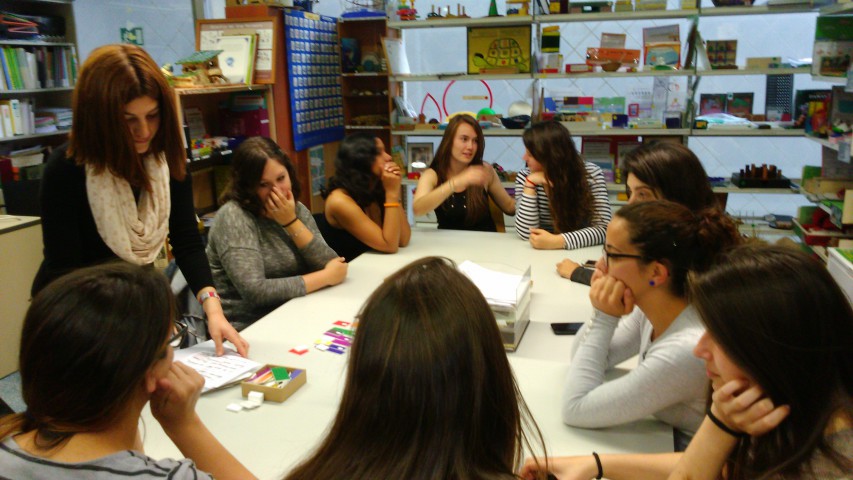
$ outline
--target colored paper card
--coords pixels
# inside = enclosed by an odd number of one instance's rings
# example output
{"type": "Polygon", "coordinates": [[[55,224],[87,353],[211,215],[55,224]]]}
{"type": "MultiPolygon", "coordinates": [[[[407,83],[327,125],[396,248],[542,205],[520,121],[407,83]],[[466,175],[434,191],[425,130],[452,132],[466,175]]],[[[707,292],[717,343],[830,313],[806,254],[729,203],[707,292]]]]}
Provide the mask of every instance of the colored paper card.
{"type": "Polygon", "coordinates": [[[351,324],[352,323],[339,320],[339,321],[334,322],[333,325],[339,326],[342,327],[347,327],[351,325],[351,324]]]}
{"type": "Polygon", "coordinates": [[[274,377],[276,381],[289,380],[290,376],[286,368],[284,367],[272,367],[271,369],[274,377]]]}
{"type": "Polygon", "coordinates": [[[351,337],[355,335],[354,334],[353,330],[346,329],[340,328],[333,328],[330,330],[341,334],[347,336],[351,337]]]}
{"type": "Polygon", "coordinates": [[[289,350],[290,353],[293,353],[298,355],[302,355],[308,352],[308,347],[304,345],[299,345],[289,350]]]}

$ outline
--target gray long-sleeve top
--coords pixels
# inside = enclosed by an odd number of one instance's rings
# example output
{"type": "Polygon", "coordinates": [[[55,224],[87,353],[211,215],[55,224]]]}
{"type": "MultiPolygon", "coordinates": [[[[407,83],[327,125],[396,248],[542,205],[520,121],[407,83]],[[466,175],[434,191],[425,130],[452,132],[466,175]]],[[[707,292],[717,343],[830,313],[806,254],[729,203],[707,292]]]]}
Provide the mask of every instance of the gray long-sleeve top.
{"type": "Polygon", "coordinates": [[[238,330],[244,328],[292,298],[306,295],[306,288],[301,275],[320,270],[337,255],[324,241],[309,210],[302,203],[297,203],[297,216],[313,235],[312,241],[299,250],[285,230],[274,221],[265,217],[258,217],[240,207],[235,201],[229,201],[218,211],[209,234],[209,241],[206,251],[216,285],[226,317],[238,330]]]}
{"type": "Polygon", "coordinates": [[[577,335],[562,400],[562,419],[568,425],[589,428],[601,428],[627,423],[651,415],[691,436],[695,433],[704,417],[708,381],[703,362],[694,356],[692,351],[704,331],[699,315],[692,306],[688,306],[659,337],[651,342],[652,326],[643,312],[638,308],[622,319],[608,315],[596,309],[592,319],[584,325],[577,335]],[[605,382],[605,371],[639,353],[638,366],[620,378],[605,382]]]}

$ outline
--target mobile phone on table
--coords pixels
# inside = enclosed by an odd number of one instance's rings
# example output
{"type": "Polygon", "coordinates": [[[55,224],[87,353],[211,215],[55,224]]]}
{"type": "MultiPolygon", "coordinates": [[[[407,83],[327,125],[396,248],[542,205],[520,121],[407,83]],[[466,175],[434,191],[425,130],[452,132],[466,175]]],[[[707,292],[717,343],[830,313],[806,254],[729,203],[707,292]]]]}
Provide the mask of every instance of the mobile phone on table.
{"type": "Polygon", "coordinates": [[[559,335],[575,335],[582,326],[584,324],[581,322],[570,322],[568,323],[552,323],[550,324],[554,334],[559,335]]]}

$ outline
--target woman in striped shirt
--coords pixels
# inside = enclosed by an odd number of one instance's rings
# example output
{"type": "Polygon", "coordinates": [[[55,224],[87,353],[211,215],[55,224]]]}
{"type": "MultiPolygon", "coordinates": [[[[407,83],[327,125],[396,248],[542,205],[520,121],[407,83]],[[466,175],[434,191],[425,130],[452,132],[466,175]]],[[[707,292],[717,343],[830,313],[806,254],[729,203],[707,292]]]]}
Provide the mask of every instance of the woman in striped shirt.
{"type": "Polygon", "coordinates": [[[607,226],[611,219],[611,212],[604,177],[600,168],[583,160],[576,148],[568,130],[558,122],[544,122],[535,124],[522,135],[526,151],[524,157],[527,167],[521,170],[516,177],[516,216],[515,225],[517,234],[537,249],[575,249],[603,243],[607,226]]]}

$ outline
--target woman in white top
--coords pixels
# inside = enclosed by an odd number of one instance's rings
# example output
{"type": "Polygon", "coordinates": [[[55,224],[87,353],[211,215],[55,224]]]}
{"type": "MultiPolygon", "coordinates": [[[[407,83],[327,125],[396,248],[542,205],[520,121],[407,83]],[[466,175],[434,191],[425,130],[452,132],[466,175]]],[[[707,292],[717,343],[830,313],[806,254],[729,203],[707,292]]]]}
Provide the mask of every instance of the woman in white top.
{"type": "MultiPolygon", "coordinates": [[[[853,312],[847,299],[825,267],[794,248],[749,244],[728,250],[708,271],[691,277],[689,295],[707,330],[693,351],[701,359],[714,391],[705,419],[686,452],[662,454],[591,455],[551,459],[546,469],[560,480],[584,480],[604,477],[615,480],[673,479],[849,479],[853,470],[853,337],[853,312]]],[[[530,459],[521,474],[531,480],[541,474],[544,462],[530,459]]]]}
{"type": "Polygon", "coordinates": [[[524,157],[527,167],[521,170],[516,177],[516,213],[515,226],[517,234],[537,249],[575,249],[603,243],[607,225],[611,219],[611,210],[603,174],[600,168],[583,160],[576,148],[568,130],[558,122],[540,122],[523,132],[523,140],[526,150],[524,157]]]}
{"type": "Polygon", "coordinates": [[[654,201],[626,206],[619,210],[607,230],[607,237],[602,256],[597,267],[603,274],[593,281],[590,297],[594,310],[594,316],[578,333],[562,399],[562,417],[566,424],[579,427],[598,428],[626,423],[652,415],[676,428],[678,441],[694,434],[703,418],[707,384],[702,363],[692,355],[692,349],[704,331],[697,313],[688,303],[686,291],[688,273],[707,269],[717,255],[727,247],[739,243],[741,238],[734,224],[716,208],[693,213],[682,205],[667,201],[654,201]],[[617,380],[604,381],[606,370],[638,354],[638,366],[617,380]]]}

